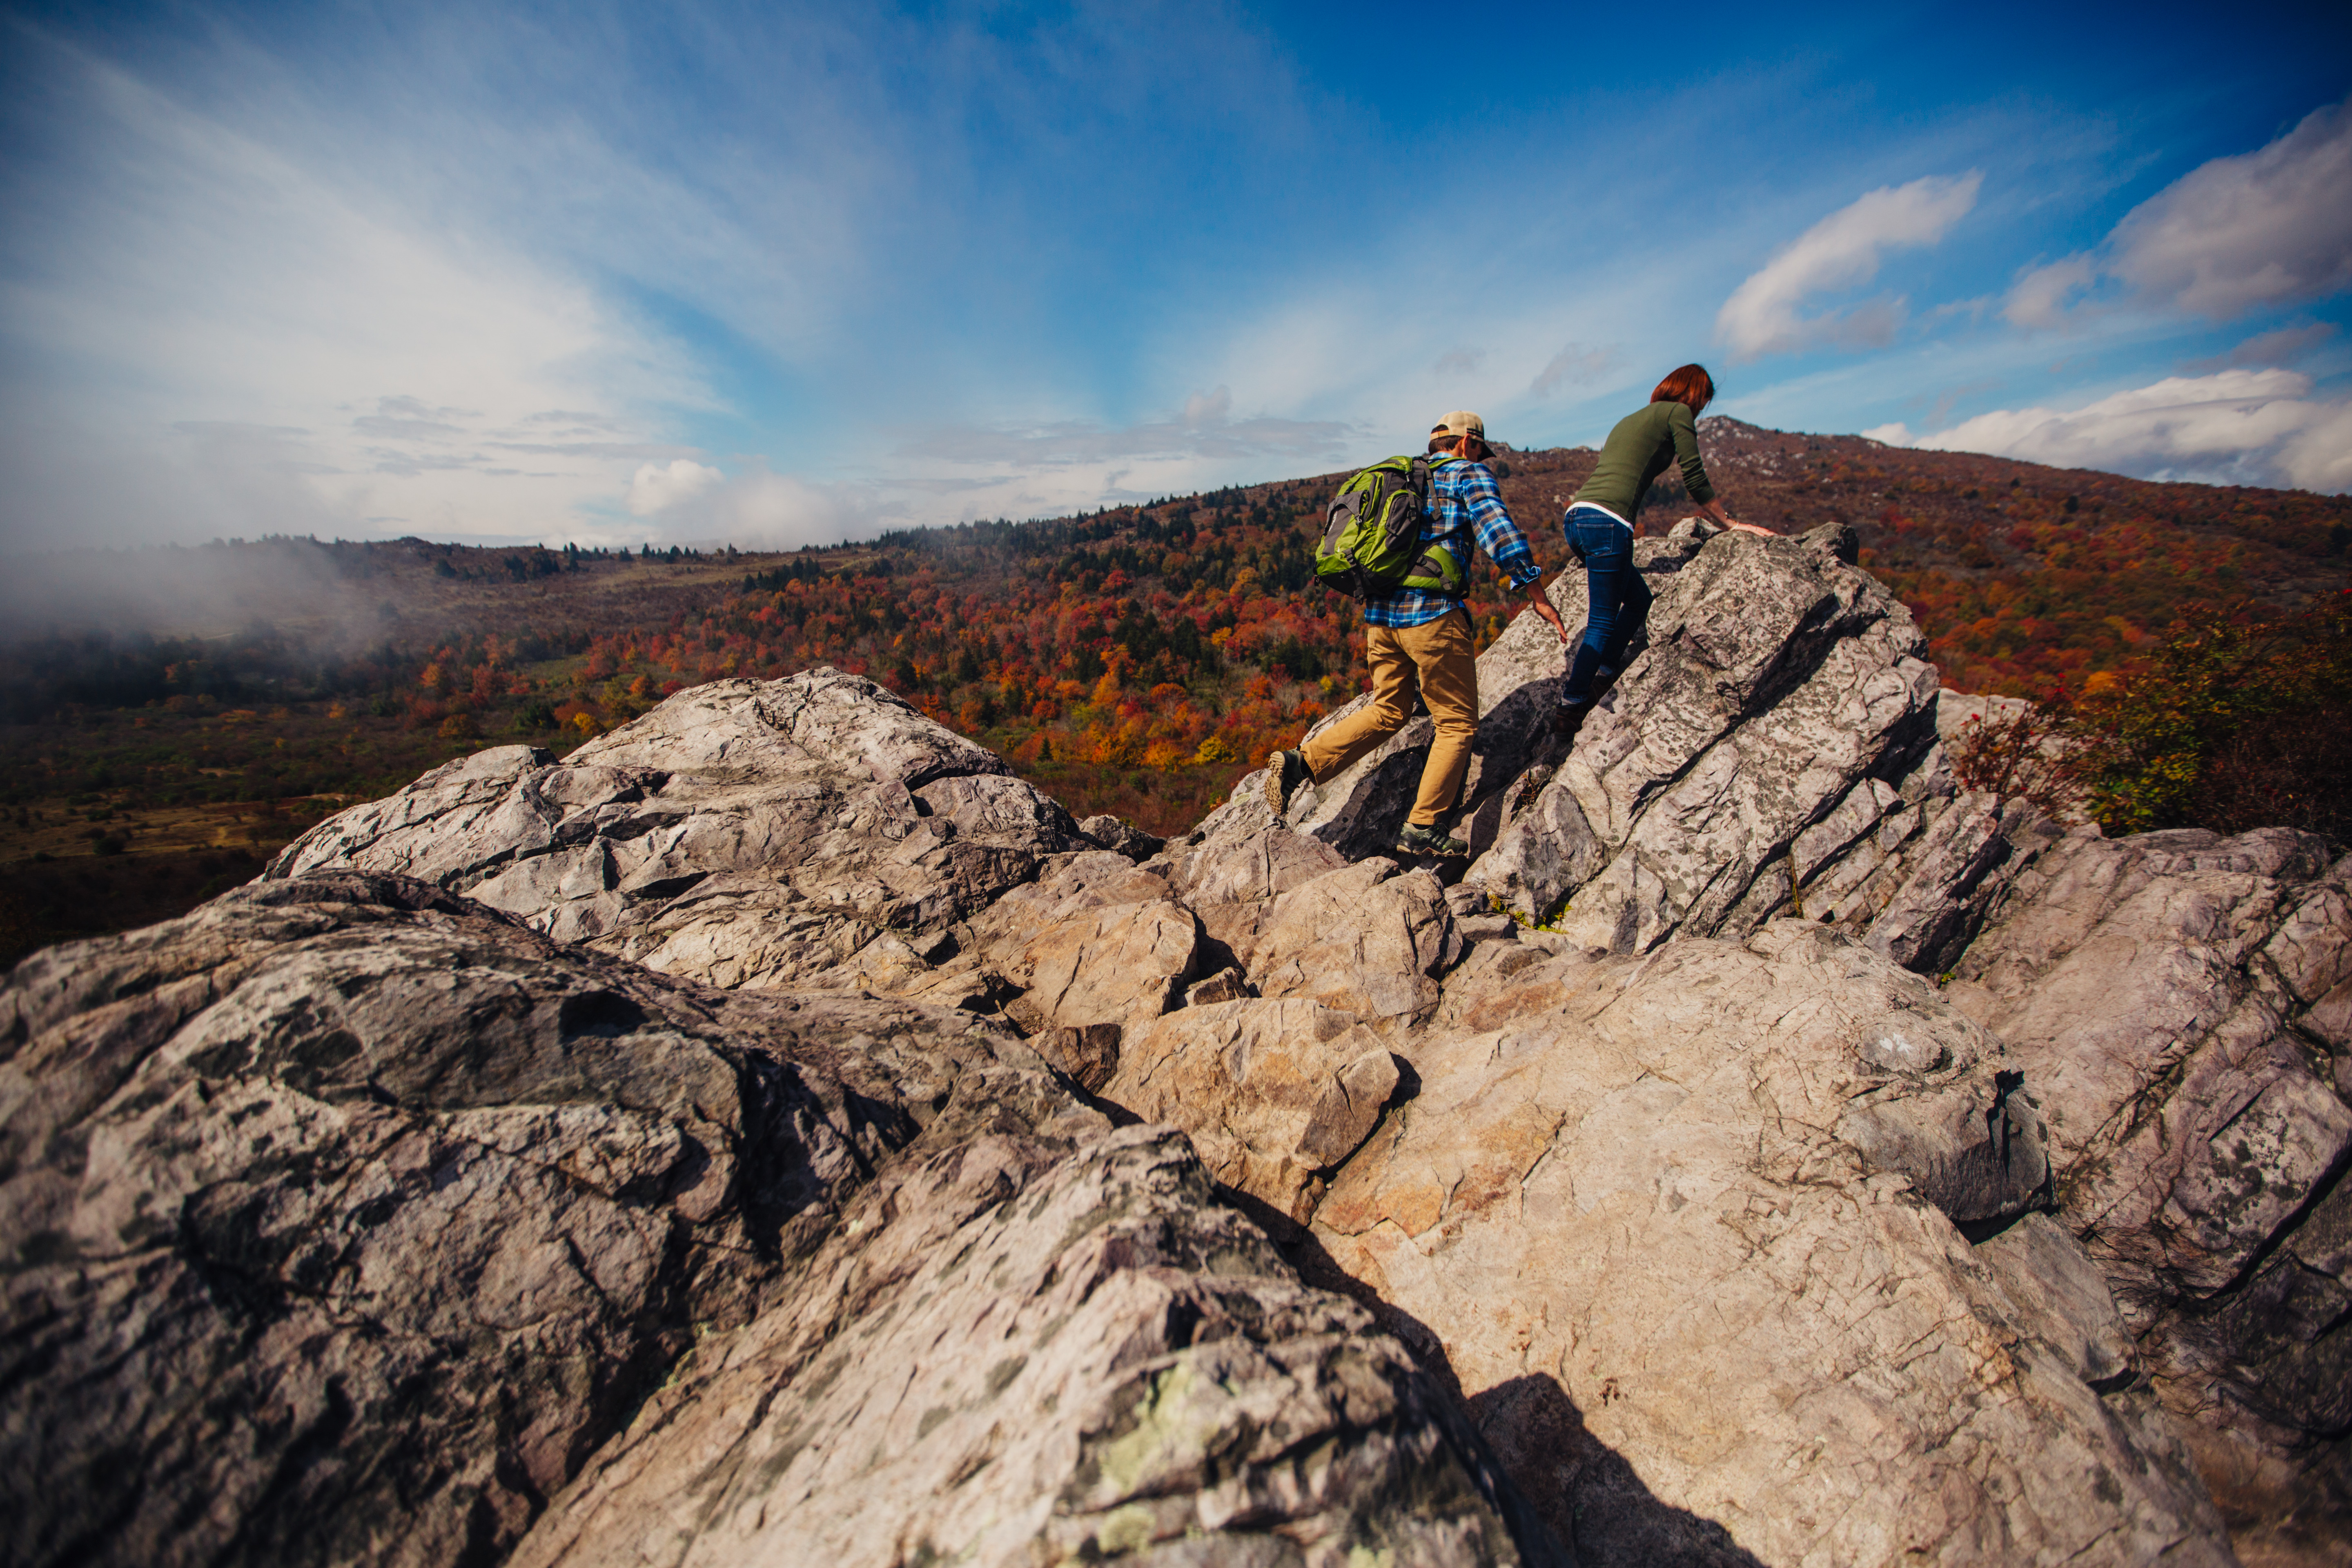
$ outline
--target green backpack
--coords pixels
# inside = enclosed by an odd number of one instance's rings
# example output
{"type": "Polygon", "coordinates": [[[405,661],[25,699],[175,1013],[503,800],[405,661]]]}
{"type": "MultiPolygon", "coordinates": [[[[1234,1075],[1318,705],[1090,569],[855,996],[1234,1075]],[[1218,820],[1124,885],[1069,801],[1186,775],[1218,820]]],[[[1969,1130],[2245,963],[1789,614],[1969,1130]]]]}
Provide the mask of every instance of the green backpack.
{"type": "Polygon", "coordinates": [[[1466,584],[1464,566],[1445,546],[1422,544],[1433,473],[1459,458],[1398,456],[1381,461],[1350,477],[1340,488],[1328,508],[1327,525],[1317,545],[1315,571],[1326,588],[1362,600],[1405,587],[1460,596],[1466,584]]]}

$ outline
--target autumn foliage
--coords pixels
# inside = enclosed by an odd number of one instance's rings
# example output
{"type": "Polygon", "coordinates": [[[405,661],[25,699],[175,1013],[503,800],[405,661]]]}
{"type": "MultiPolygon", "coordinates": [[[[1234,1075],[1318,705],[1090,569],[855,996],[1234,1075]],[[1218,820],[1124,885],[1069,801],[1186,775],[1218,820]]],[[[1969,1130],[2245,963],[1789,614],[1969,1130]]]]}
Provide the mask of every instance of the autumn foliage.
{"type": "MultiPolygon", "coordinates": [[[[228,552],[291,551],[378,607],[330,639],[256,626],[226,638],[47,633],[0,647],[0,735],[13,764],[0,804],[110,791],[154,803],[383,793],[431,765],[487,744],[521,741],[562,751],[626,722],[677,689],[725,677],[772,679],[823,664],[865,675],[988,746],[1079,815],[1109,810],[1160,833],[1186,830],[1258,760],[1363,689],[1363,632],[1356,607],[1313,583],[1310,545],[1339,473],[1026,522],[981,521],[782,555],[671,550],[477,551],[427,541],[229,542],[228,552]]],[[[1859,437],[1788,434],[1711,417],[1700,439],[1719,494],[1738,516],[1789,532],[1844,521],[1859,532],[1862,564],[1898,593],[1919,623],[1947,685],[2098,712],[2114,681],[2160,682],[2174,625],[2197,604],[2238,603],[2246,625],[2283,623],[2352,582],[2352,502],[2343,497],[2138,480],[1968,454],[1903,450],[1859,437]]],[[[1548,574],[1566,565],[1558,517],[1596,459],[1587,448],[1505,452],[1496,466],[1503,493],[1548,574]]],[[[2147,761],[2103,809],[2118,825],[2224,807],[2208,785],[2162,798],[2147,761]]],[[[1482,648],[1519,605],[1485,561],[1474,566],[1468,606],[1482,648]]],[[[2291,736],[2261,731],[2233,777],[2270,776],[2291,736]]],[[[1672,477],[1647,498],[1643,523],[1662,531],[1688,509],[1672,477]]]]}
{"type": "Polygon", "coordinates": [[[2069,769],[2086,793],[2091,815],[2111,834],[2193,825],[2229,834],[2276,824],[2323,833],[2339,843],[2352,837],[2352,593],[2339,593],[2295,616],[2271,618],[2243,605],[2228,611],[2200,605],[2173,623],[2146,658],[2098,680],[2058,714],[2058,724],[2074,744],[2069,769]]]}
{"type": "MultiPolygon", "coordinates": [[[[1325,498],[1314,484],[1214,494],[1037,524],[982,523],[888,535],[845,561],[812,552],[755,574],[702,615],[593,637],[573,698],[614,722],[683,686],[730,676],[773,678],[823,663],[875,679],[939,721],[975,737],[1078,812],[1109,811],[1162,833],[1185,830],[1271,747],[1295,744],[1308,725],[1363,687],[1363,632],[1355,606],[1316,585],[1308,545],[1325,498]]],[[[1500,631],[1507,610],[1493,574],[1470,605],[1485,642],[1500,631]]]]}

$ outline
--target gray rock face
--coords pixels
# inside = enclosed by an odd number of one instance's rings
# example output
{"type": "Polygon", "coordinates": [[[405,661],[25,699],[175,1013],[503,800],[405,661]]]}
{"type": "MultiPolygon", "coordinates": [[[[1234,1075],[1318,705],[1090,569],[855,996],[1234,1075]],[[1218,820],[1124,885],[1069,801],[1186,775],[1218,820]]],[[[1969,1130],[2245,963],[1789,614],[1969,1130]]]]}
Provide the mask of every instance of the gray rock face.
{"type": "Polygon", "coordinates": [[[2327,1004],[2352,978],[2352,863],[2328,864],[2322,840],[2274,828],[2228,840],[2189,830],[2112,841],[2081,830],[2053,840],[2003,883],[1984,928],[1958,960],[1946,995],[2006,1040],[2049,1122],[2061,1216],[2086,1240],[2179,1407],[2251,1439],[2305,1449],[2352,1423],[2352,1321],[2340,1174],[2352,1152],[2347,1043],[2328,1024],[2327,1004]]]}
{"type": "Polygon", "coordinates": [[[1360,1307],[1301,1286],[1261,1232],[1216,1205],[1184,1141],[1162,1129],[1131,1129],[1033,1172],[998,1140],[966,1148],[961,1163],[917,1166],[890,1192],[856,1205],[848,1225],[904,1212],[873,1240],[831,1247],[812,1261],[813,1289],[699,1350],[551,1510],[516,1555],[519,1563],[1046,1562],[1171,1554],[1179,1561],[1448,1563],[1517,1559],[1501,1520],[1462,1460],[1471,1447],[1433,1386],[1360,1307]]]}
{"type": "Polygon", "coordinates": [[[2285,833],[2105,839],[1956,789],[1937,739],[1937,683],[1902,606],[1853,566],[1848,531],[1765,541],[1687,524],[1640,549],[1656,599],[1646,643],[1566,754],[1544,726],[1561,668],[1556,640],[1525,616],[1485,655],[1465,874],[1388,858],[1427,743],[1417,724],[1275,820],[1254,786],[1164,847],[1102,817],[1079,825],[978,749],[835,671],[689,691],[562,764],[520,747],[483,753],[320,826],[256,885],[177,924],[31,960],[11,981],[0,1089],[13,1377],[76,1393],[11,1403],[10,1452],[93,1456],[59,1485],[21,1486],[38,1560],[973,1561],[2228,1563],[2214,1486],[2241,1521],[2284,1513],[2347,1422],[2352,890],[2316,841],[2285,833]]]}
{"type": "MultiPolygon", "coordinates": [[[[1850,533],[1833,527],[1790,540],[1717,534],[1695,520],[1635,549],[1654,597],[1643,646],[1565,754],[1547,726],[1565,668],[1559,642],[1537,618],[1522,615],[1479,659],[1482,719],[1457,823],[1475,856],[1463,880],[1526,917],[1544,920],[1584,945],[1645,952],[1675,934],[1744,934],[1780,914],[1832,912],[1850,921],[1874,913],[1904,881],[1912,852],[1953,792],[1936,739],[1937,682],[1920,634],[1899,601],[1848,562],[1850,533]]],[[[1357,858],[1386,847],[1410,805],[1428,742],[1427,721],[1417,721],[1339,777],[1301,793],[1286,826],[1357,858]]],[[[1260,840],[1268,815],[1250,780],[1175,855],[1180,878],[1201,879],[1260,840]]],[[[1550,592],[1572,628],[1585,615],[1583,581],[1569,574],[1550,592]]]]}
{"type": "Polygon", "coordinates": [[[1220,1205],[1183,1140],[1160,1129],[1111,1130],[1003,1028],[955,1012],[852,996],[713,991],[545,936],[418,880],[346,871],[257,883],[164,927],[37,954],[0,990],[0,1246],[6,1258],[0,1467],[14,1563],[95,1563],[839,1562],[1094,1560],[1120,1554],[1236,1562],[1485,1563],[1557,1560],[1509,1496],[1443,1394],[1359,1306],[1304,1287],[1259,1230],[1220,1205]]]}
{"type": "Polygon", "coordinates": [[[2214,1509],[2137,1376],[2103,1280],[2069,1234],[2038,1226],[1972,1248],[1951,1220],[2019,1214],[2047,1183],[2040,1118],[2011,1086],[2001,1043],[1852,937],[1784,920],[1740,944],[1678,938],[1643,958],[1485,944],[1453,979],[1435,1024],[1409,1046],[1419,1092],[1336,1172],[1311,1217],[1311,1237],[1332,1268],[1446,1359],[1486,1436],[1523,1489],[1587,1562],[2230,1563],[2214,1509]]]}
{"type": "MultiPolygon", "coordinates": [[[[515,915],[560,941],[585,942],[668,973],[729,986],[792,984],[919,994],[940,957],[955,952],[952,928],[1035,873],[1047,857],[1096,847],[1056,803],[1011,776],[1000,759],[928,720],[871,682],[824,668],[775,682],[720,681],[677,695],[644,717],[582,747],[562,763],[530,747],[492,748],[435,771],[393,796],[340,813],[288,847],[265,874],[277,879],[341,868],[413,875],[515,915]]],[[[986,985],[942,976],[950,1004],[986,985]]]]}

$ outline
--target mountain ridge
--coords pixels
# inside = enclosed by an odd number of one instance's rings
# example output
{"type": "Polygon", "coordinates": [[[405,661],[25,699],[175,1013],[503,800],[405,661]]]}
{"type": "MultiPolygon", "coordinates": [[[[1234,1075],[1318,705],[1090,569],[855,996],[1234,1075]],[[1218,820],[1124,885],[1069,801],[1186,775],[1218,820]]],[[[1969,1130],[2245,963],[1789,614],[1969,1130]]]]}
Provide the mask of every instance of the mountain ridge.
{"type": "MultiPolygon", "coordinates": [[[[647,710],[667,691],[738,674],[772,679],[821,663],[872,676],[941,722],[983,742],[1083,816],[1111,813],[1163,834],[1192,825],[1270,747],[1287,744],[1361,686],[1361,633],[1349,605],[1313,586],[1307,544],[1335,477],[1318,475],[1029,523],[976,523],[785,553],[614,553],[285,541],[220,547],[224,561],[286,557],[284,581],[319,585],[359,647],[263,627],[210,643],[60,637],[0,647],[0,752],[12,763],[0,797],[0,926],[17,931],[6,950],[168,914],[250,869],[320,815],[502,739],[564,750],[647,710]]],[[[2036,696],[2145,658],[2173,615],[2200,597],[2288,608],[2344,584],[2352,506],[2345,498],[2150,481],[1757,427],[1718,416],[1704,421],[1710,460],[1730,505],[1773,527],[1849,521],[1864,561],[1911,609],[1948,685],[2036,696]]],[[[1594,458],[1573,449],[1503,453],[1503,488],[1547,571],[1566,564],[1554,517],[1594,458]]],[[[1482,566],[1468,602],[1484,648],[1517,606],[1482,566]]],[[[1662,527],[1679,514],[1673,485],[1654,492],[1646,517],[1662,527]]]]}

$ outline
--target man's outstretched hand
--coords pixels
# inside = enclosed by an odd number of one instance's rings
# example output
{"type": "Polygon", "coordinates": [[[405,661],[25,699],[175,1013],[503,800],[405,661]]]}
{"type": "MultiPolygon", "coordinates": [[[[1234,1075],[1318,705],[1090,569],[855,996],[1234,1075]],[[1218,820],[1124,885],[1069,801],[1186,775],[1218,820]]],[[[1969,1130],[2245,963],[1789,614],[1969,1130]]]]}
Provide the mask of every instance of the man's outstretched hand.
{"type": "Polygon", "coordinates": [[[1530,606],[1537,614],[1549,623],[1564,645],[1571,641],[1571,636],[1562,618],[1544,590],[1539,577],[1528,589],[1530,606]]]}

